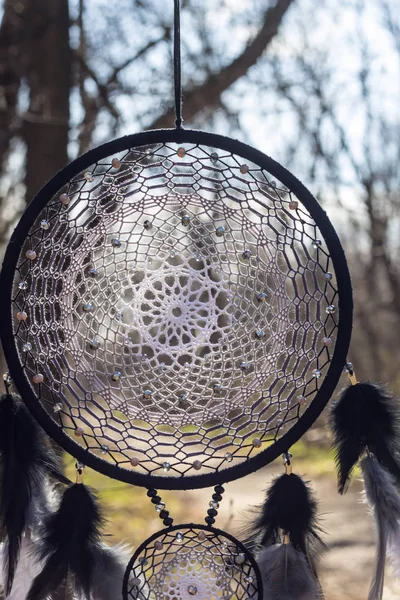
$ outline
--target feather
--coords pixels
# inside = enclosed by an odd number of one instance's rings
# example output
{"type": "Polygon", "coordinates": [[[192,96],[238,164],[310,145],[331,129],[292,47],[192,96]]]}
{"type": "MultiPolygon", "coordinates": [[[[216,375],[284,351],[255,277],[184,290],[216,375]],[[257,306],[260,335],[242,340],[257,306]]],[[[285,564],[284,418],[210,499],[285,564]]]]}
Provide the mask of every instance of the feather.
{"type": "Polygon", "coordinates": [[[293,548],[292,544],[278,544],[263,549],[257,557],[257,561],[261,574],[263,586],[263,600],[321,600],[321,589],[318,581],[313,574],[310,569],[304,554],[293,548]]]}
{"type": "Polygon", "coordinates": [[[388,544],[391,540],[398,538],[399,532],[400,506],[400,498],[391,475],[383,469],[377,460],[373,456],[368,456],[361,461],[361,467],[363,475],[366,500],[373,511],[374,516],[377,528],[377,541],[376,564],[374,576],[370,589],[368,600],[381,600],[383,591],[384,576],[385,570],[385,561],[388,544]]]}
{"type": "Polygon", "coordinates": [[[388,552],[389,556],[393,569],[393,576],[400,580],[400,522],[397,530],[389,535],[388,546],[388,552]]]}
{"type": "Polygon", "coordinates": [[[84,484],[74,484],[64,492],[58,511],[50,516],[45,523],[43,532],[38,544],[38,557],[44,564],[42,572],[34,579],[26,600],[42,600],[55,591],[70,573],[73,577],[75,588],[78,594],[89,600],[93,588],[100,551],[100,529],[102,520],[95,496],[84,484]]]}
{"type": "Polygon", "coordinates": [[[274,545],[281,541],[281,531],[289,535],[292,547],[306,555],[312,569],[315,573],[316,569],[315,559],[327,548],[320,536],[321,532],[317,516],[317,503],[309,486],[297,475],[292,473],[283,475],[276,478],[267,492],[266,498],[263,505],[258,507],[255,520],[247,528],[245,532],[247,539],[245,543],[250,547],[274,545]]]}
{"type": "MultiPolygon", "coordinates": [[[[37,563],[33,557],[34,551],[34,543],[26,537],[24,537],[21,542],[20,556],[17,568],[16,567],[15,577],[11,592],[7,597],[7,600],[25,600],[28,591],[33,580],[40,571],[40,564],[37,563]]],[[[3,562],[5,555],[5,548],[3,543],[1,546],[1,562],[3,562]]],[[[1,584],[4,589],[6,581],[2,579],[1,584]]]]}
{"type": "Polygon", "coordinates": [[[397,459],[400,449],[400,415],[398,403],[384,388],[376,384],[363,382],[352,385],[343,390],[331,409],[330,422],[333,433],[333,445],[335,449],[335,458],[338,474],[338,490],[342,495],[347,489],[353,469],[367,447],[378,460],[396,479],[400,484],[400,469],[397,459]]]}
{"type": "Polygon", "coordinates": [[[131,554],[128,547],[123,545],[118,545],[114,547],[109,547],[102,544],[99,550],[94,573],[93,588],[93,598],[96,600],[122,600],[122,591],[123,583],[126,567],[129,561],[131,554]]]}
{"type": "Polygon", "coordinates": [[[6,394],[1,397],[0,404],[0,537],[4,544],[4,558],[3,567],[6,575],[5,588],[6,594],[10,593],[12,586],[19,555],[22,535],[29,520],[29,514],[33,497],[43,497],[43,489],[49,472],[57,476],[60,481],[64,479],[59,470],[56,458],[48,448],[45,434],[33,419],[19,398],[14,395],[6,394]]]}

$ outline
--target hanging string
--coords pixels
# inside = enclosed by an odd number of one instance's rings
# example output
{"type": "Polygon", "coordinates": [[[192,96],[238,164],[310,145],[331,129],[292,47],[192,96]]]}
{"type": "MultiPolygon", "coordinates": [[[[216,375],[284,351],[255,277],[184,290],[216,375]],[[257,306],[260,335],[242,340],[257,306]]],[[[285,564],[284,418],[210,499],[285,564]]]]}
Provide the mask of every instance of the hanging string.
{"type": "Polygon", "coordinates": [[[181,74],[181,49],[180,26],[180,0],[174,0],[174,72],[175,94],[175,107],[176,119],[175,124],[177,129],[182,128],[182,97],[181,74]]]}

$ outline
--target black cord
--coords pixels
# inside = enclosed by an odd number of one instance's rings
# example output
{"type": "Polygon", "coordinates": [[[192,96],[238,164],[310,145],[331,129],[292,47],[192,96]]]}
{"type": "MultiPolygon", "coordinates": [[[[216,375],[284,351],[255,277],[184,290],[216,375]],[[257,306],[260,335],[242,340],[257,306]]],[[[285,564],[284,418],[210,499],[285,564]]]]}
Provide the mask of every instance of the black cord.
{"type": "Polygon", "coordinates": [[[182,129],[182,96],[181,73],[181,49],[180,26],[180,0],[174,0],[174,71],[175,93],[175,107],[176,119],[175,124],[177,129],[182,129]]]}

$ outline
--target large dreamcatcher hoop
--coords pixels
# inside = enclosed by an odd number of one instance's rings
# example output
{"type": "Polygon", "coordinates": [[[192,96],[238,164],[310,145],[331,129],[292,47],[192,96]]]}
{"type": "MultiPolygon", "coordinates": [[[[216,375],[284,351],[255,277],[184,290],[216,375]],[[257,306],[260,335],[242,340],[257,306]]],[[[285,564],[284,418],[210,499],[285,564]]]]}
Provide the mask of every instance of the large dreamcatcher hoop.
{"type": "Polygon", "coordinates": [[[234,140],[202,132],[178,129],[147,132],[113,141],[87,153],[62,170],[45,186],[29,206],[13,234],[5,256],[1,280],[1,330],[8,366],[27,405],[49,435],[79,460],[105,474],[138,485],[175,489],[207,486],[241,477],[278,457],[308,429],[330,398],[345,362],[351,331],[352,307],[350,278],[340,242],[323,209],[296,178],[267,156],[234,140]]]}

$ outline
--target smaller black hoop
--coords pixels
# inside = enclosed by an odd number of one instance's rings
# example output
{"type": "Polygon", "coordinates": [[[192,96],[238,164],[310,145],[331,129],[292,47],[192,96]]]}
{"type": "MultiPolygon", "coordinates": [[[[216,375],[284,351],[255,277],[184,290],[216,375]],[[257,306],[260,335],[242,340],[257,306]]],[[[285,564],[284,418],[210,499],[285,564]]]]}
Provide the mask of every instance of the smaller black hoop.
{"type": "MultiPolygon", "coordinates": [[[[206,545],[204,558],[207,564],[207,574],[211,570],[213,562],[220,571],[222,576],[231,570],[232,576],[236,578],[237,590],[232,587],[231,596],[223,596],[228,600],[232,598],[243,600],[247,598],[262,598],[262,580],[259,568],[253,556],[243,543],[230,534],[219,529],[201,524],[181,524],[164,529],[152,535],[139,546],[129,562],[125,574],[123,585],[123,600],[130,600],[141,598],[145,600],[165,600],[168,596],[164,588],[160,597],[151,585],[152,583],[157,590],[157,578],[165,576],[166,569],[165,565],[160,566],[160,558],[154,559],[157,552],[161,555],[162,551],[166,551],[175,574],[175,585],[178,581],[177,567],[174,563],[174,554],[183,548],[183,561],[191,549],[201,557],[201,544],[206,545]],[[146,566],[149,572],[149,581],[145,578],[146,566]],[[186,553],[185,542],[190,546],[186,553]]],[[[178,600],[184,600],[192,595],[197,596],[197,590],[190,590],[187,596],[176,591],[178,600]]],[[[195,586],[194,579],[189,575],[187,583],[195,586]]],[[[200,596],[201,600],[208,598],[200,596]]],[[[199,561],[197,568],[201,565],[199,561]]]]}

